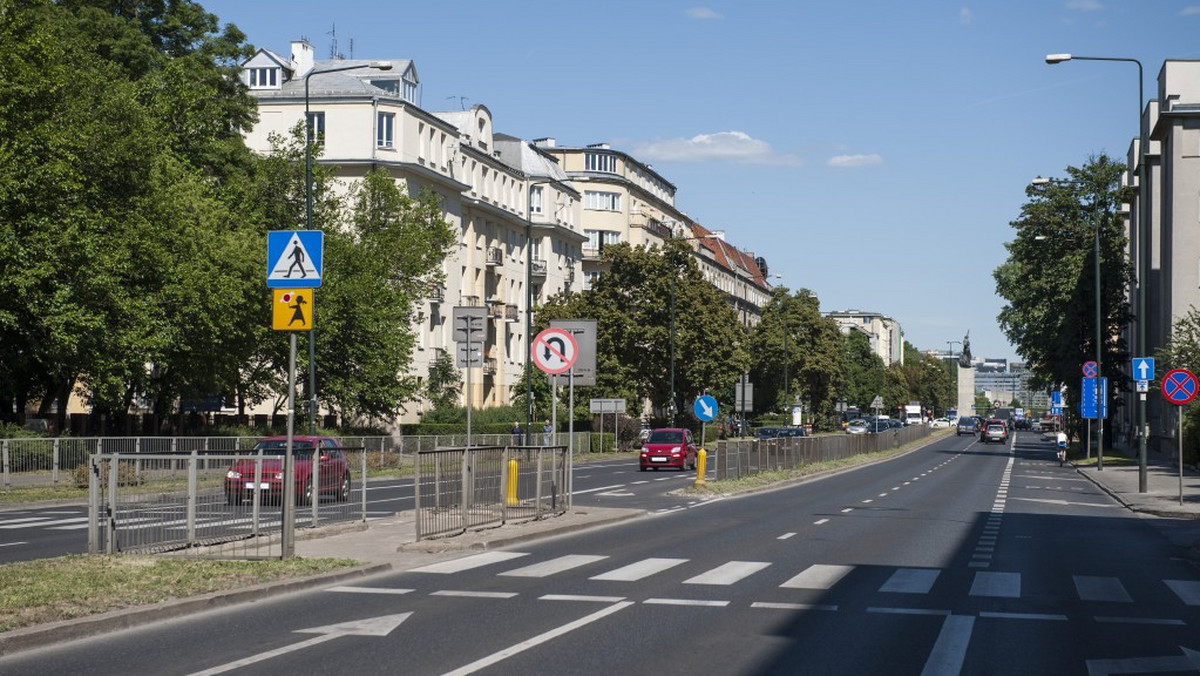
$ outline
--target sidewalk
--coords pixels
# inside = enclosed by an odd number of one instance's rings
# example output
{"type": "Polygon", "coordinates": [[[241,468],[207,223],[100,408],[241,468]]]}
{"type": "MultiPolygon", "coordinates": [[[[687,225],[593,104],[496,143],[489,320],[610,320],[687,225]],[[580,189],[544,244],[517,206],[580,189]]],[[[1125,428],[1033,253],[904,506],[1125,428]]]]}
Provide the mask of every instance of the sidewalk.
{"type": "Polygon", "coordinates": [[[1178,461],[1165,453],[1147,452],[1146,492],[1139,492],[1139,468],[1137,462],[1137,449],[1119,444],[1112,447],[1132,460],[1131,464],[1106,464],[1103,470],[1098,470],[1094,464],[1076,468],[1078,472],[1104,490],[1130,510],[1162,517],[1181,519],[1200,519],[1200,474],[1185,466],[1181,482],[1178,461]]]}

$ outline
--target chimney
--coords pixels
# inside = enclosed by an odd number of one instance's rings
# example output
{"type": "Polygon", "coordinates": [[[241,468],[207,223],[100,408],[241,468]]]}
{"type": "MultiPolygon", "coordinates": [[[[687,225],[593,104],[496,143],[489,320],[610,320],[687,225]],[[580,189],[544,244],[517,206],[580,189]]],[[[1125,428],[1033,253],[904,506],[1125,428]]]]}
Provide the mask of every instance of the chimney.
{"type": "Polygon", "coordinates": [[[314,68],[314,48],[305,40],[300,40],[291,42],[291,59],[295,69],[293,77],[297,79],[302,78],[314,68]]]}
{"type": "Polygon", "coordinates": [[[556,139],[553,137],[544,137],[542,138],[534,139],[532,142],[535,147],[544,148],[552,148],[556,147],[556,139]]]}

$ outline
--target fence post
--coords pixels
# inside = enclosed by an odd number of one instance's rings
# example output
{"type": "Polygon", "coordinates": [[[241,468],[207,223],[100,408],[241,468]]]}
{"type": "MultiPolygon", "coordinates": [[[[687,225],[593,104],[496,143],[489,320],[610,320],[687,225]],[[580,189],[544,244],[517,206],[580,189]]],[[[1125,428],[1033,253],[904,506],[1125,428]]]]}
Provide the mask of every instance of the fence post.
{"type": "Polygon", "coordinates": [[[119,480],[118,470],[120,461],[118,452],[111,455],[108,480],[108,510],[106,522],[107,537],[105,539],[105,553],[110,555],[115,553],[117,549],[117,529],[116,525],[117,507],[117,488],[119,480]]]}
{"type": "MultiPolygon", "coordinates": [[[[422,539],[422,521],[421,517],[422,511],[421,489],[422,481],[422,463],[419,446],[414,453],[414,522],[417,542],[422,539]]],[[[365,490],[364,492],[364,502],[365,500],[365,490]]]]}
{"type": "Polygon", "coordinates": [[[59,479],[60,461],[60,439],[56,437],[53,443],[53,455],[52,480],[52,484],[57,485],[59,479]]]}
{"type": "Polygon", "coordinates": [[[187,476],[186,521],[186,540],[189,545],[195,543],[196,513],[198,484],[197,480],[198,468],[198,452],[193,450],[188,461],[187,476]]]}
{"type": "MultiPolygon", "coordinates": [[[[362,521],[366,523],[367,517],[367,450],[364,443],[363,451],[361,455],[361,492],[362,496],[361,503],[361,513],[362,521]]],[[[382,449],[381,451],[381,467],[382,465],[382,449]]]]}
{"type": "Polygon", "coordinates": [[[95,555],[99,553],[99,533],[100,523],[99,519],[100,507],[100,460],[98,455],[92,454],[88,460],[88,554],[95,555]]]}
{"type": "Polygon", "coordinates": [[[2,455],[2,462],[3,482],[4,492],[9,492],[11,488],[10,465],[10,457],[9,440],[5,439],[0,446],[0,455],[2,455]]]}

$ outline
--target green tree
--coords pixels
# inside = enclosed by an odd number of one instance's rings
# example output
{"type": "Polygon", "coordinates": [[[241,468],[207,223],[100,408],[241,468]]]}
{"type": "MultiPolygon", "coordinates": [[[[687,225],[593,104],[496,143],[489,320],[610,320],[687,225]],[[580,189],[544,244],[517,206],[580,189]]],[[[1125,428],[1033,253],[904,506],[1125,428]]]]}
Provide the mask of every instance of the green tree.
{"type": "Polygon", "coordinates": [[[820,416],[829,415],[836,403],[840,390],[844,387],[847,368],[843,339],[835,321],[821,315],[818,299],[810,290],[802,289],[791,295],[786,287],[777,287],[773,291],[771,299],[762,310],[762,319],[749,336],[749,353],[754,355],[751,370],[759,409],[788,410],[797,397],[811,411],[820,416]]]}
{"type": "Polygon", "coordinates": [[[871,349],[869,337],[864,332],[852,330],[843,337],[842,348],[844,355],[844,383],[843,398],[848,404],[866,411],[875,396],[882,396],[884,392],[885,375],[887,370],[882,358],[871,349]]]}
{"type": "Polygon", "coordinates": [[[624,243],[604,248],[603,261],[606,269],[589,290],[570,296],[556,296],[538,311],[538,328],[546,327],[550,319],[589,318],[597,319],[597,385],[576,394],[577,402],[593,397],[624,398],[630,403],[648,400],[658,411],[685,410],[693,398],[706,391],[722,394],[723,406],[732,407],[732,385],[749,362],[745,344],[747,333],[724,296],[705,280],[685,242],[672,240],[663,247],[637,248],[624,243]],[[675,373],[674,380],[675,402],[671,402],[671,366],[672,324],[674,328],[675,373]]]}
{"type": "Polygon", "coordinates": [[[1076,401],[1079,393],[1078,365],[1096,357],[1096,341],[1093,240],[1098,227],[1101,251],[1101,329],[1104,372],[1114,384],[1124,382],[1118,370],[1128,359],[1127,349],[1121,337],[1130,320],[1127,291],[1133,279],[1122,218],[1116,207],[1129,199],[1128,189],[1119,185],[1125,166],[1101,154],[1079,168],[1067,167],[1068,182],[1029,186],[1020,218],[1011,223],[1017,234],[1006,246],[1009,258],[994,271],[998,294],[1006,301],[998,317],[1002,330],[1028,364],[1035,389],[1067,383],[1076,401]]]}
{"type": "Polygon", "coordinates": [[[462,392],[463,383],[461,374],[456,365],[454,355],[449,351],[443,351],[431,362],[427,377],[424,394],[434,409],[444,409],[456,407],[462,392]]]}

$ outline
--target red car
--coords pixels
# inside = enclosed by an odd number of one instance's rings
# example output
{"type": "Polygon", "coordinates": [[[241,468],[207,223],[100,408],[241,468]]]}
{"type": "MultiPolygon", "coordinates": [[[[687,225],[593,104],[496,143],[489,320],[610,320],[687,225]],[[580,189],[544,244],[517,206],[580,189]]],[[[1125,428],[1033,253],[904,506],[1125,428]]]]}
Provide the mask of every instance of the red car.
{"type": "Polygon", "coordinates": [[[640,454],[640,470],[645,471],[650,468],[669,467],[677,467],[682,471],[696,467],[698,449],[691,431],[683,428],[662,428],[651,431],[644,442],[640,454]]]}
{"type": "MultiPolygon", "coordinates": [[[[332,495],[338,501],[343,502],[349,499],[351,481],[348,460],[338,441],[329,437],[295,436],[293,440],[293,455],[296,499],[298,503],[310,504],[314,494],[312,476],[314,447],[319,447],[320,482],[316,490],[319,494],[332,495]]],[[[283,436],[264,438],[258,442],[252,452],[256,454],[261,450],[263,455],[260,478],[261,501],[282,501],[284,485],[283,468],[287,439],[283,436]]],[[[233,505],[254,497],[257,460],[251,456],[237,459],[227,472],[224,487],[227,503],[233,505]]]]}

